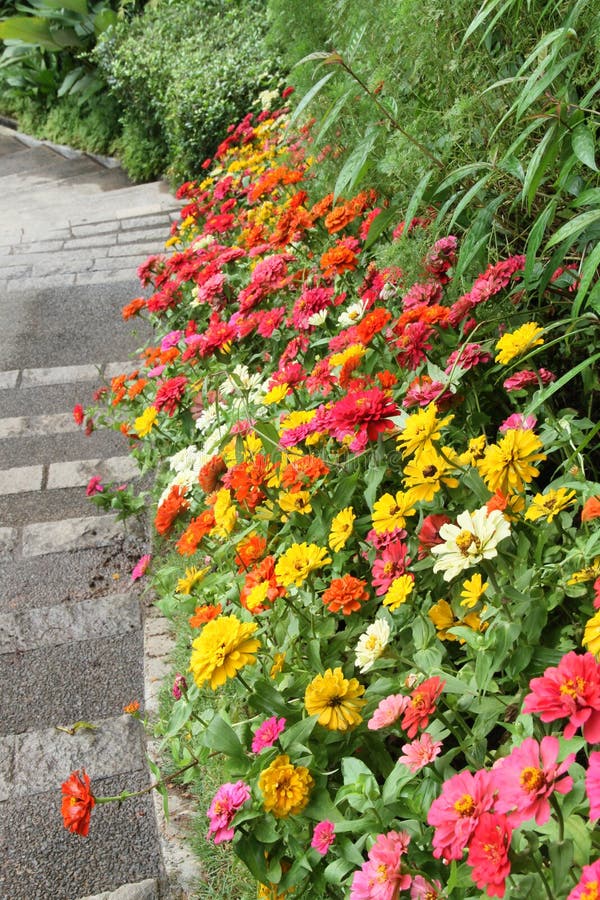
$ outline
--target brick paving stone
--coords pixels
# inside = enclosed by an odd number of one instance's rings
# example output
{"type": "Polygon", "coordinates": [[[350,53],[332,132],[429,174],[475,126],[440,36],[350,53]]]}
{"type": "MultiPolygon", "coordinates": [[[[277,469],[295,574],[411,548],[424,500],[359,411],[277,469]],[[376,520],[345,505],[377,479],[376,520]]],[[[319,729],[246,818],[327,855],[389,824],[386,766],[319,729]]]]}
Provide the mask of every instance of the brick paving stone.
{"type": "Polygon", "coordinates": [[[52,415],[28,416],[13,417],[0,419],[0,439],[12,438],[26,436],[45,436],[79,432],[81,427],[74,420],[72,413],[60,413],[52,415]]]}
{"type": "Polygon", "coordinates": [[[10,469],[0,470],[0,496],[41,490],[43,478],[43,466],[39,465],[37,466],[15,467],[10,469]]]}
{"type": "Polygon", "coordinates": [[[91,516],[44,523],[35,523],[24,527],[22,533],[23,557],[31,557],[80,549],[85,549],[107,545],[116,537],[124,532],[123,522],[118,522],[114,514],[103,516],[91,516]]]}
{"type": "Polygon", "coordinates": [[[99,376],[99,366],[91,364],[87,365],[40,368],[23,369],[22,373],[21,388],[63,384],[70,384],[78,382],[96,380],[99,376]]]}
{"type": "Polygon", "coordinates": [[[0,389],[13,389],[17,386],[19,375],[19,370],[11,370],[9,371],[0,372],[0,389]]]}
{"type": "Polygon", "coordinates": [[[92,476],[97,475],[101,477],[104,482],[128,480],[139,475],[139,469],[134,459],[129,456],[123,456],[104,459],[91,459],[70,461],[61,463],[51,463],[48,469],[47,489],[56,489],[88,485],[87,484],[92,476]]]}

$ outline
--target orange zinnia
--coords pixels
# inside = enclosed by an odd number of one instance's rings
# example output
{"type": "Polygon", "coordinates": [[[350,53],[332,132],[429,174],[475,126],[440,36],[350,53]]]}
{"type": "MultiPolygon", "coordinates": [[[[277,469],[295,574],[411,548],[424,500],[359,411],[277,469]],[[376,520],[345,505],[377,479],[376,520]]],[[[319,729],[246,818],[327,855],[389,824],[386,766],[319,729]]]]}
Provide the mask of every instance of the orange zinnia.
{"type": "Polygon", "coordinates": [[[323,595],[323,602],[332,613],[341,612],[345,615],[349,615],[353,612],[360,609],[361,603],[369,599],[365,581],[346,574],[340,578],[334,579],[323,595]]]}
{"type": "Polygon", "coordinates": [[[235,560],[239,572],[247,570],[263,556],[267,543],[266,539],[255,533],[252,534],[238,545],[235,560]]]}
{"type": "Polygon", "coordinates": [[[281,485],[290,491],[290,493],[295,493],[306,488],[312,484],[320,477],[327,475],[330,471],[328,466],[319,458],[311,455],[305,455],[290,462],[285,468],[281,476],[281,485]]]}
{"type": "Polygon", "coordinates": [[[181,487],[174,484],[166,498],[157,510],[154,524],[158,533],[162,535],[167,534],[170,530],[175,520],[180,513],[190,506],[181,487]]]}
{"type": "Polygon", "coordinates": [[[208,495],[215,490],[219,484],[220,476],[227,471],[227,467],[223,459],[220,455],[214,455],[200,470],[198,477],[198,481],[203,491],[208,495]]]}
{"type": "Polygon", "coordinates": [[[325,276],[329,278],[347,271],[351,271],[357,268],[358,260],[357,256],[351,248],[340,242],[337,245],[329,249],[321,256],[320,263],[321,268],[325,276]]]}
{"type": "Polygon", "coordinates": [[[208,604],[203,606],[198,606],[195,608],[194,615],[189,618],[189,625],[193,628],[198,628],[220,615],[222,611],[222,604],[219,603],[215,605],[208,604]]]}
{"type": "Polygon", "coordinates": [[[83,768],[81,774],[77,771],[71,773],[69,777],[62,785],[63,796],[61,810],[65,828],[74,833],[87,837],[89,830],[91,812],[96,802],[90,790],[90,779],[83,768]]]}
{"type": "Polygon", "coordinates": [[[144,298],[139,297],[134,299],[128,304],[122,308],[122,318],[126,320],[133,317],[141,310],[145,307],[146,303],[144,298]]]}
{"type": "Polygon", "coordinates": [[[196,551],[203,537],[211,531],[215,524],[215,517],[212,509],[208,509],[192,520],[177,542],[176,547],[181,556],[192,556],[196,551]]]}
{"type": "Polygon", "coordinates": [[[581,512],[581,521],[584,522],[600,517],[600,496],[593,496],[586,501],[581,512]]]}

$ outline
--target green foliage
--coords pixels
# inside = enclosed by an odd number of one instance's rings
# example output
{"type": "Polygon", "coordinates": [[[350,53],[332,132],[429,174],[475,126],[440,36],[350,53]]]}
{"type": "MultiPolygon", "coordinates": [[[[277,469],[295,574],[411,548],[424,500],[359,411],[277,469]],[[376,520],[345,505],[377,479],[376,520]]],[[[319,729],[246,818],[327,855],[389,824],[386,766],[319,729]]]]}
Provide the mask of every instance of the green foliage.
{"type": "Polygon", "coordinates": [[[242,116],[261,91],[271,88],[277,76],[276,66],[269,58],[264,44],[265,18],[262,4],[251,0],[238,0],[234,3],[200,0],[185,3],[161,1],[147,7],[145,13],[128,26],[121,25],[103,37],[94,55],[112,90],[125,108],[123,119],[124,130],[121,153],[124,164],[133,178],[147,178],[167,170],[171,178],[185,178],[197,173],[203,160],[214,152],[229,122],[242,116]]]}

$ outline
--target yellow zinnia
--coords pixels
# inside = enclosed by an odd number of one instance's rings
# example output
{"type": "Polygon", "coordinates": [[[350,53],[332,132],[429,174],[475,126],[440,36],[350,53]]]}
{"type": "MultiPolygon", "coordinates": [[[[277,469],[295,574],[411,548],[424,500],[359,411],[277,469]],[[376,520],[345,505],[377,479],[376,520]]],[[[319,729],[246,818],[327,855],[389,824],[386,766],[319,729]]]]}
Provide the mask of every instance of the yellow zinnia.
{"type": "Polygon", "coordinates": [[[383,600],[383,605],[394,611],[407,600],[413,589],[414,585],[414,580],[412,576],[408,574],[404,574],[394,579],[383,600]]]}
{"type": "Polygon", "coordinates": [[[525,519],[534,521],[544,517],[548,522],[552,522],[553,518],[572,504],[576,495],[575,490],[569,491],[561,487],[561,488],[548,490],[546,494],[537,494],[532,501],[525,515],[525,519]]]}
{"type": "Polygon", "coordinates": [[[297,587],[301,586],[311,572],[332,561],[327,554],[327,550],[317,545],[304,543],[294,543],[280,558],[275,567],[276,580],[284,587],[288,587],[293,584],[297,587]]]}
{"type": "Polygon", "coordinates": [[[437,408],[433,402],[423,409],[409,416],[405,423],[397,440],[402,449],[402,455],[406,457],[422,450],[440,437],[440,429],[452,421],[454,415],[449,415],[441,420],[437,419],[437,408]]]}
{"type": "Polygon", "coordinates": [[[309,715],[318,715],[318,723],[330,730],[345,731],[359,724],[362,720],[360,710],[366,701],[360,698],[366,689],[355,678],[346,679],[341,668],[327,669],[323,675],[317,675],[307,687],[304,700],[306,709],[309,715]]]}
{"type": "Polygon", "coordinates": [[[376,501],[373,507],[372,519],[373,527],[377,533],[392,531],[397,528],[404,528],[406,521],[406,517],[415,514],[413,503],[414,498],[411,491],[405,492],[400,491],[394,496],[388,493],[385,494],[376,501]]]}
{"type": "Polygon", "coordinates": [[[458,620],[454,615],[453,611],[449,603],[444,599],[440,599],[437,603],[432,606],[428,612],[428,616],[436,628],[437,636],[440,640],[455,641],[459,640],[457,636],[449,633],[448,630],[458,624],[458,620]]]}
{"type": "Polygon", "coordinates": [[[404,466],[405,477],[403,481],[406,488],[410,489],[411,495],[414,501],[430,502],[443,484],[448,488],[458,488],[459,482],[455,476],[456,470],[451,460],[457,455],[449,448],[444,448],[444,456],[437,452],[433,445],[429,444],[413,459],[404,466]]]}
{"type": "Polygon", "coordinates": [[[227,537],[234,529],[238,516],[236,508],[231,504],[231,492],[226,489],[222,489],[217,492],[217,498],[213,509],[215,520],[215,525],[212,532],[221,537],[227,537]]]}
{"type": "Polygon", "coordinates": [[[157,409],[151,405],[138,417],[134,420],[134,429],[140,438],[147,436],[151,431],[157,419],[158,415],[157,409]]]}
{"type": "Polygon", "coordinates": [[[312,507],[310,501],[310,492],[301,490],[293,492],[280,492],[278,499],[278,503],[281,509],[284,513],[289,514],[296,512],[302,515],[308,514],[312,512],[312,507]]]}
{"type": "Polygon", "coordinates": [[[513,359],[524,354],[530,349],[536,346],[543,344],[544,340],[539,336],[543,333],[543,329],[533,322],[528,322],[513,332],[504,334],[498,341],[495,348],[498,352],[494,360],[504,365],[513,359]]]}
{"type": "Polygon", "coordinates": [[[477,572],[469,579],[465,580],[461,594],[461,606],[468,608],[473,608],[479,601],[489,586],[489,582],[483,582],[482,576],[477,572]]]}
{"type": "Polygon", "coordinates": [[[217,617],[204,626],[199,637],[193,641],[189,670],[193,673],[194,680],[200,688],[207,680],[213,690],[225,683],[227,679],[234,677],[241,668],[256,663],[255,654],[260,645],[258,639],[251,637],[257,629],[257,623],[243,623],[234,615],[217,617]]]}
{"type": "Polygon", "coordinates": [[[532,430],[510,429],[498,443],[489,445],[476,467],[491,493],[499,490],[506,494],[523,490],[524,484],[528,483],[539,474],[539,470],[532,464],[547,459],[546,454],[539,452],[543,446],[541,440],[532,430]]]}
{"type": "Polygon", "coordinates": [[[179,579],[178,579],[175,591],[177,593],[190,595],[195,585],[201,582],[211,567],[205,567],[201,569],[192,566],[185,569],[185,576],[179,579]]]}
{"type": "Polygon", "coordinates": [[[353,508],[350,506],[341,510],[334,518],[331,525],[328,541],[330,548],[335,552],[341,550],[346,544],[352,533],[354,521],[356,517],[354,513],[353,508]]]}
{"type": "Polygon", "coordinates": [[[585,627],[582,644],[586,649],[597,657],[600,655],[600,609],[592,618],[588,620],[585,627]]]}
{"type": "Polygon", "coordinates": [[[268,768],[262,771],[258,780],[258,785],[264,797],[264,807],[266,812],[272,812],[275,817],[280,818],[299,814],[306,807],[314,781],[308,769],[303,766],[293,766],[288,755],[282,754],[277,757],[268,768]]]}

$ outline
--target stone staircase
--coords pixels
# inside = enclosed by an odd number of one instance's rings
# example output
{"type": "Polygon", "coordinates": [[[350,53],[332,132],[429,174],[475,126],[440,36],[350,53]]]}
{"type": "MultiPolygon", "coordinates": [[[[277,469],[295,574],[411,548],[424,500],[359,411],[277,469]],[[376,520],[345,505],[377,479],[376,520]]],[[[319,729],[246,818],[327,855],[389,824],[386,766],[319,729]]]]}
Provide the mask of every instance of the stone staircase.
{"type": "Polygon", "coordinates": [[[142,787],[149,781],[143,728],[122,709],[133,700],[144,701],[143,630],[146,600],[129,578],[133,565],[148,548],[143,535],[127,529],[110,514],[99,514],[84,494],[91,473],[124,482],[135,476],[125,440],[118,432],[99,431],[86,438],[72,420],[73,405],[91,403],[93,390],[132,365],[129,358],[148,332],[121,321],[120,308],[141,291],[135,270],[148,255],[161,251],[180,207],[163,182],[133,186],[115,162],[48,145],[0,126],[0,585],[0,900],[70,900],[115,892],[115,897],[144,900],[178,896],[168,887],[151,796],[95,808],[88,838],[68,833],[62,826],[60,785],[73,769],[85,767],[99,796],[142,787]],[[70,734],[65,729],[82,719],[97,726],[70,734]]]}

